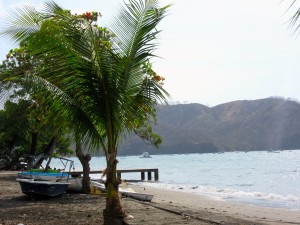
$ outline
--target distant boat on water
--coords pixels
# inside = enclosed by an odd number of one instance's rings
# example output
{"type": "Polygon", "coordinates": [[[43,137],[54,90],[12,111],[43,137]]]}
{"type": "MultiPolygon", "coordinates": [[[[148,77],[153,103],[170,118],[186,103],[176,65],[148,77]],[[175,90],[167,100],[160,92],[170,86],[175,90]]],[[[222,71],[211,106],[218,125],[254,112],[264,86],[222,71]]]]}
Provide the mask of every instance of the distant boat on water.
{"type": "Polygon", "coordinates": [[[148,152],[144,152],[138,157],[141,158],[152,158],[149,154],[148,152]]]}
{"type": "Polygon", "coordinates": [[[280,150],[275,150],[271,149],[266,152],[270,153],[280,153],[280,150]]]}

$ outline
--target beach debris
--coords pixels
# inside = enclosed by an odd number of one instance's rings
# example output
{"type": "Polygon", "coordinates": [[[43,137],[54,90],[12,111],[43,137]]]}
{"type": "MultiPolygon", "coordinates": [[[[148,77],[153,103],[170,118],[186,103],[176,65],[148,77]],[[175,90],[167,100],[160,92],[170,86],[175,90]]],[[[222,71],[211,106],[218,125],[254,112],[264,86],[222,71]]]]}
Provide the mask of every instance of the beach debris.
{"type": "Polygon", "coordinates": [[[183,219],[189,219],[190,217],[190,216],[183,213],[183,215],[182,213],[183,219]]]}
{"type": "Polygon", "coordinates": [[[90,194],[99,195],[101,195],[103,193],[100,189],[95,186],[93,186],[92,185],[90,194]]]}
{"type": "Polygon", "coordinates": [[[134,216],[130,215],[127,215],[127,219],[134,219],[134,216]]]}
{"type": "Polygon", "coordinates": [[[19,215],[20,218],[25,218],[30,217],[28,215],[24,214],[23,215],[19,215]]]}

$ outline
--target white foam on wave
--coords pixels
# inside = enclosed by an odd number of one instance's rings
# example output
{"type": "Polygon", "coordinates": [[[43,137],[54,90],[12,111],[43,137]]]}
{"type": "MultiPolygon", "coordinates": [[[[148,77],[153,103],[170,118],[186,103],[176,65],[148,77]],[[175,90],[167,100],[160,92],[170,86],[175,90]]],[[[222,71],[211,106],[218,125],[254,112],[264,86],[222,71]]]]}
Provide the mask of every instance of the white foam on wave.
{"type": "MultiPolygon", "coordinates": [[[[154,155],[150,160],[141,159],[136,156],[130,156],[124,157],[120,160],[119,169],[142,168],[159,168],[159,172],[160,182],[153,183],[149,182],[145,183],[150,186],[208,196],[219,200],[230,201],[262,206],[291,209],[293,208],[300,209],[300,150],[295,151],[283,151],[278,154],[271,154],[267,151],[255,152],[249,152],[245,154],[230,152],[222,154],[198,154],[176,155],[154,155]]],[[[93,157],[90,164],[92,170],[99,170],[104,169],[106,161],[104,157],[93,157]]],[[[122,178],[128,180],[135,180],[141,177],[140,173],[128,173],[122,174],[122,178]]],[[[101,175],[94,175],[91,177],[100,179],[101,175]]],[[[78,159],[74,165],[80,165],[78,159]]],[[[77,166],[76,170],[81,170],[77,166]]]]}
{"type": "Polygon", "coordinates": [[[152,187],[171,190],[179,191],[201,195],[207,196],[220,201],[231,201],[244,203],[249,204],[259,205],[277,208],[282,208],[289,209],[300,210],[300,197],[292,195],[281,195],[272,193],[254,192],[247,192],[243,191],[224,188],[209,187],[190,185],[179,185],[169,184],[157,182],[152,183],[146,182],[140,182],[139,185],[152,187]]]}

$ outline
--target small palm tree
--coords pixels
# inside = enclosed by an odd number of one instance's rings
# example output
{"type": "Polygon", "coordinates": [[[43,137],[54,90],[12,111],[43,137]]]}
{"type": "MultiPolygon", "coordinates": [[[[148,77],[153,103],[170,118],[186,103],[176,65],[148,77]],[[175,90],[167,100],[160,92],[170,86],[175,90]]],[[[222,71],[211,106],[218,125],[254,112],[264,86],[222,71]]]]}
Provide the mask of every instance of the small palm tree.
{"type": "Polygon", "coordinates": [[[155,28],[165,15],[169,6],[159,7],[158,0],[129,0],[129,2],[120,8],[117,16],[112,18],[109,29],[101,28],[94,23],[100,14],[88,12],[82,15],[71,15],[69,11],[63,9],[53,2],[47,2],[43,11],[38,13],[33,7],[25,7],[14,13],[3,33],[3,34],[17,41],[26,41],[30,46],[34,57],[38,58],[44,66],[30,72],[27,81],[33,86],[43,87],[48,90],[48,96],[51,100],[51,111],[58,114],[70,122],[76,131],[76,136],[80,135],[84,140],[83,144],[94,148],[102,149],[106,157],[106,185],[107,195],[106,208],[104,212],[104,224],[122,224],[124,220],[124,214],[120,201],[118,189],[121,180],[117,177],[117,160],[118,146],[121,136],[128,134],[149,122],[155,114],[157,102],[165,102],[168,95],[161,85],[162,78],[153,71],[149,62],[157,45],[156,39],[159,31],[155,28]]]}

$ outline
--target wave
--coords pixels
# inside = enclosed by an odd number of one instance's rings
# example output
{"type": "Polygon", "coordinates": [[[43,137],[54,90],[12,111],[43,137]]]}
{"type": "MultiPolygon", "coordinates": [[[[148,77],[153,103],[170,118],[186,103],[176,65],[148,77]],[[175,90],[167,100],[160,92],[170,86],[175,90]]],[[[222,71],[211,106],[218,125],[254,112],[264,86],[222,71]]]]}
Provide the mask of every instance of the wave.
{"type": "MultiPolygon", "coordinates": [[[[281,195],[272,193],[256,192],[249,192],[231,189],[225,188],[208,187],[191,185],[178,185],[162,183],[154,183],[142,182],[138,185],[149,186],[164,189],[179,191],[201,195],[207,196],[221,201],[231,201],[244,203],[271,207],[276,208],[282,208],[300,210],[300,197],[293,195],[281,195]]],[[[250,184],[243,184],[246,185],[252,185],[250,184]]]]}

